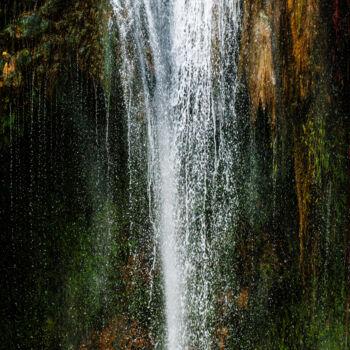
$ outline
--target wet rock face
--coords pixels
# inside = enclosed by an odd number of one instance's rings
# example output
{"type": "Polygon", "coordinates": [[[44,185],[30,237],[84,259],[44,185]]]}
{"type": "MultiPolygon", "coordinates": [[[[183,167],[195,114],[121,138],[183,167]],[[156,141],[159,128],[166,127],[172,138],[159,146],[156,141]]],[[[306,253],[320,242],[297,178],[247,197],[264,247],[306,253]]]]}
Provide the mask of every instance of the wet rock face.
{"type": "Polygon", "coordinates": [[[247,83],[252,105],[252,122],[255,122],[259,106],[260,106],[270,114],[275,121],[276,116],[276,72],[273,57],[275,53],[273,49],[273,24],[272,19],[274,15],[271,8],[271,3],[267,6],[262,5],[262,2],[256,1],[248,1],[244,3],[243,33],[241,51],[240,71],[245,73],[247,79],[247,83]]]}
{"type": "MultiPolygon", "coordinates": [[[[260,110],[269,116],[268,120],[272,140],[278,138],[292,150],[289,154],[284,153],[283,157],[288,156],[294,164],[295,189],[298,199],[299,231],[300,268],[305,286],[308,278],[314,278],[317,273],[317,256],[319,252],[318,242],[320,229],[315,217],[322,194],[322,186],[331,180],[323,175],[328,168],[328,164],[321,164],[330,150],[325,144],[325,136],[317,131],[322,129],[329,136],[332,132],[332,121],[340,117],[334,115],[334,110],[343,105],[346,98],[340,91],[349,91],[348,74],[342,62],[347,55],[349,24],[349,2],[340,0],[325,4],[317,0],[276,0],[256,1],[250,0],[244,2],[244,9],[240,63],[240,75],[245,79],[251,106],[251,121],[254,126],[260,110]],[[290,140],[286,141],[286,134],[293,135],[290,140]]],[[[347,144],[347,136],[336,134],[340,144],[347,144]]],[[[278,160],[274,159],[274,164],[280,168],[278,160]]],[[[278,152],[273,149],[275,159],[278,152]]],[[[340,146],[339,153],[345,147],[340,146]]]]}
{"type": "MultiPolygon", "coordinates": [[[[317,45],[316,38],[319,37],[322,30],[322,24],[319,11],[320,9],[319,1],[312,0],[306,1],[289,0],[287,3],[287,15],[289,19],[290,26],[291,42],[292,46],[291,51],[293,58],[291,62],[294,68],[291,73],[296,96],[298,96],[302,99],[306,97],[310,92],[312,77],[321,67],[316,65],[312,66],[311,62],[313,57],[317,59],[315,50],[317,45]]],[[[319,63],[323,64],[323,60],[318,59],[319,63]]]]}
{"type": "Polygon", "coordinates": [[[0,58],[0,68],[2,72],[2,78],[0,75],[0,85],[9,88],[19,88],[23,83],[23,77],[29,69],[34,72],[39,82],[45,78],[49,81],[50,85],[54,85],[60,72],[66,69],[70,59],[76,59],[81,70],[98,82],[103,81],[104,77],[103,65],[105,54],[105,48],[104,41],[107,34],[108,10],[107,2],[91,0],[87,1],[74,1],[67,4],[57,1],[46,1],[26,2],[25,4],[15,1],[11,4],[6,3],[1,6],[0,10],[4,15],[0,28],[0,42],[2,49],[6,54],[0,58]],[[6,66],[6,60],[12,64],[12,71],[6,66]]]}
{"type": "MultiPolygon", "coordinates": [[[[243,32],[240,63],[240,71],[246,75],[248,88],[252,103],[252,117],[254,121],[260,104],[275,121],[277,111],[286,110],[286,106],[292,109],[295,104],[307,99],[313,92],[313,83],[320,84],[319,75],[324,69],[327,63],[327,55],[324,55],[327,41],[325,22],[321,16],[320,5],[317,0],[301,1],[303,0],[275,1],[270,0],[266,1],[244,1],[243,32]]],[[[288,114],[288,109],[284,114],[288,114]]]]}

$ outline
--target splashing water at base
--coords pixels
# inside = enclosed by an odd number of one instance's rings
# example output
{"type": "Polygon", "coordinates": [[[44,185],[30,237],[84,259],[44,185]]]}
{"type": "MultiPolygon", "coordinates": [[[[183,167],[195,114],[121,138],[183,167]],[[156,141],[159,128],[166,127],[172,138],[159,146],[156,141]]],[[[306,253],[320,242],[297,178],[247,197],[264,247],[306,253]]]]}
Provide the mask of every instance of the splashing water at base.
{"type": "Polygon", "coordinates": [[[154,242],[156,249],[160,251],[163,275],[166,324],[166,346],[168,350],[175,350],[192,348],[209,349],[213,342],[211,325],[214,315],[213,289],[217,276],[218,253],[228,231],[233,228],[236,202],[235,166],[237,132],[235,108],[235,99],[237,86],[235,57],[238,49],[237,36],[239,25],[239,0],[169,0],[165,1],[145,0],[112,0],[118,24],[121,46],[122,66],[121,70],[128,121],[130,186],[130,211],[137,215],[137,204],[133,204],[136,196],[132,190],[141,184],[137,168],[143,159],[147,159],[147,180],[150,218],[154,231],[154,242]]]}

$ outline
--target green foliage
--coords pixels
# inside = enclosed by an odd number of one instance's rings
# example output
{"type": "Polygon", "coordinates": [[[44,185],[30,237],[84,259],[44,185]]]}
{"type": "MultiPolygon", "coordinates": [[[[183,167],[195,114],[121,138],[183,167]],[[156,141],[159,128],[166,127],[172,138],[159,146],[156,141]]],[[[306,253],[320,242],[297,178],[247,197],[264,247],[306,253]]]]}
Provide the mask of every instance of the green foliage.
{"type": "Polygon", "coordinates": [[[22,20],[23,30],[22,34],[24,38],[33,38],[41,34],[41,30],[42,18],[39,12],[35,12],[28,16],[29,17],[24,17],[22,20]]]}
{"type": "Polygon", "coordinates": [[[64,5],[65,1],[63,0],[49,0],[45,2],[45,4],[41,7],[41,11],[44,15],[48,16],[49,15],[56,15],[61,8],[61,5],[64,5]]]}
{"type": "Polygon", "coordinates": [[[32,62],[32,58],[30,53],[28,49],[23,49],[25,50],[21,50],[17,55],[16,63],[20,66],[27,66],[32,62]]]}

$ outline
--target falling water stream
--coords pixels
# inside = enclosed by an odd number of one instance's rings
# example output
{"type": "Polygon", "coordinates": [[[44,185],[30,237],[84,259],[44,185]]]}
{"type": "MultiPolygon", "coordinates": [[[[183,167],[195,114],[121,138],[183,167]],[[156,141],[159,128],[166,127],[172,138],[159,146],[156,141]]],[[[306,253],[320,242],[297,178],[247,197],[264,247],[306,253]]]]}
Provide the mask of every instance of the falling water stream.
{"type": "Polygon", "coordinates": [[[140,185],[138,165],[146,159],[149,214],[154,233],[154,260],[159,252],[163,275],[166,329],[165,343],[168,350],[196,348],[209,349],[212,343],[212,321],[214,313],[213,287],[217,284],[217,265],[226,236],[233,228],[235,220],[236,192],[235,168],[237,143],[237,132],[235,102],[237,86],[236,77],[236,57],[238,48],[239,0],[112,0],[120,35],[121,68],[128,122],[130,190],[130,209],[135,210],[132,188],[140,185]]]}

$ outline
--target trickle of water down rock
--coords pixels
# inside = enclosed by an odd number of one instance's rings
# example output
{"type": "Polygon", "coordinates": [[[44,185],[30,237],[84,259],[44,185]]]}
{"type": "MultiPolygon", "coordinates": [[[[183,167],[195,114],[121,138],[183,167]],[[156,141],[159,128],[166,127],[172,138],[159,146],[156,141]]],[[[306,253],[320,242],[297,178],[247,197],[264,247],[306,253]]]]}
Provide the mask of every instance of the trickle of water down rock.
{"type": "MultiPolygon", "coordinates": [[[[147,179],[150,219],[154,232],[154,251],[160,253],[164,290],[165,342],[167,350],[175,350],[195,348],[210,349],[212,344],[212,321],[214,310],[214,290],[217,279],[218,254],[222,254],[226,234],[234,226],[237,201],[235,171],[237,159],[237,121],[235,108],[237,84],[237,71],[236,58],[238,49],[239,15],[239,0],[112,0],[118,24],[121,46],[121,75],[123,80],[128,129],[130,186],[138,185],[138,164],[145,161],[143,155],[147,158],[147,179]]],[[[130,198],[131,207],[134,199],[130,198]]]]}

